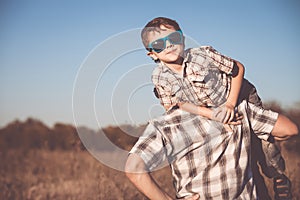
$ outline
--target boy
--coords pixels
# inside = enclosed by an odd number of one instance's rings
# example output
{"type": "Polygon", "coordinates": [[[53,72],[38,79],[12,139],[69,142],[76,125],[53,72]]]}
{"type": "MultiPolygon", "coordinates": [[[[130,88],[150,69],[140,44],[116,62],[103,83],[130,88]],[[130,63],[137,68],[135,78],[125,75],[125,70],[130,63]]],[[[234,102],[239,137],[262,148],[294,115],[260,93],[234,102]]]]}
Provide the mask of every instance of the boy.
{"type": "MultiPolygon", "coordinates": [[[[141,34],[143,43],[148,51],[148,55],[159,65],[154,70],[152,74],[152,81],[155,86],[155,92],[157,96],[166,110],[178,107],[183,110],[206,117],[213,120],[224,123],[227,130],[231,130],[230,124],[236,125],[235,118],[235,107],[244,99],[257,106],[262,106],[262,102],[257,94],[255,87],[244,78],[244,66],[239,62],[219,53],[211,47],[207,46],[185,50],[184,52],[184,37],[180,28],[176,21],[166,18],[160,17],[152,20],[146,25],[141,34]]],[[[276,186],[280,183],[285,183],[286,191],[285,196],[289,196],[289,180],[283,174],[285,168],[284,161],[279,152],[277,147],[272,143],[262,140],[262,145],[269,168],[268,172],[270,177],[274,177],[274,186],[276,186]]],[[[274,187],[276,196],[283,195],[278,192],[274,187]]],[[[275,140],[284,140],[285,138],[276,137],[275,140]]],[[[263,138],[266,140],[272,140],[269,138],[263,138]]]]}

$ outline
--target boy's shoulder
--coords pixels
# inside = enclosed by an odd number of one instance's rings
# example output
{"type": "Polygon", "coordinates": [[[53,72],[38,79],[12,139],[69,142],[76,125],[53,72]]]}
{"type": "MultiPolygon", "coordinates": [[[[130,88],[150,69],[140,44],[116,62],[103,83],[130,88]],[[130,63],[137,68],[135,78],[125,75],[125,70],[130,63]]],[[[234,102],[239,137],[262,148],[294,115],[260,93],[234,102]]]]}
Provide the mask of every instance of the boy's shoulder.
{"type": "Polygon", "coordinates": [[[198,46],[200,47],[190,48],[185,51],[187,56],[187,54],[195,54],[197,55],[198,54],[209,53],[207,52],[211,51],[215,49],[211,46],[198,46]]]}
{"type": "Polygon", "coordinates": [[[208,57],[209,57],[211,49],[214,49],[210,46],[201,46],[199,47],[194,48],[190,48],[186,50],[185,49],[185,54],[184,59],[185,61],[190,62],[199,63],[204,62],[204,60],[208,57]]]}
{"type": "Polygon", "coordinates": [[[156,67],[153,69],[151,78],[153,83],[156,85],[156,84],[160,84],[160,85],[166,82],[168,82],[168,80],[169,80],[174,76],[170,76],[170,72],[168,68],[161,63],[158,63],[156,67]]]}
{"type": "Polygon", "coordinates": [[[158,75],[163,73],[167,71],[167,68],[165,66],[164,67],[162,63],[158,63],[155,67],[152,72],[152,75],[158,75]]]}

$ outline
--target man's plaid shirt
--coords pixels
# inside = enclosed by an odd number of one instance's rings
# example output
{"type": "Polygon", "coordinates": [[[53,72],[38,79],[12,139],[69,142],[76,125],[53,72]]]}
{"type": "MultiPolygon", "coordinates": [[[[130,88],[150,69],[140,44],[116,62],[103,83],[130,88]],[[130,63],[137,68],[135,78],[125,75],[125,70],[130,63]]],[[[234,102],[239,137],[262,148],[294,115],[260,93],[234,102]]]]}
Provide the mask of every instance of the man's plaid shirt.
{"type": "Polygon", "coordinates": [[[175,187],[178,199],[196,193],[200,194],[200,199],[256,199],[256,194],[251,171],[250,148],[250,123],[255,133],[262,139],[267,139],[277,119],[278,114],[268,110],[264,110],[244,101],[238,107],[238,112],[243,115],[242,124],[237,126],[231,126],[233,131],[229,132],[225,129],[223,124],[209,120],[200,116],[190,114],[179,109],[171,110],[165,115],[153,120],[151,120],[144,132],[130,152],[139,155],[144,161],[149,171],[155,170],[167,161],[171,167],[175,187]]]}
{"type": "Polygon", "coordinates": [[[152,81],[156,88],[161,104],[169,106],[179,102],[191,102],[197,105],[206,106],[219,106],[225,102],[229,94],[231,82],[231,74],[234,64],[234,60],[229,57],[222,55],[210,46],[201,46],[203,47],[189,49],[185,51],[183,64],[184,70],[184,76],[175,73],[162,63],[159,63],[152,73],[152,81]]]}

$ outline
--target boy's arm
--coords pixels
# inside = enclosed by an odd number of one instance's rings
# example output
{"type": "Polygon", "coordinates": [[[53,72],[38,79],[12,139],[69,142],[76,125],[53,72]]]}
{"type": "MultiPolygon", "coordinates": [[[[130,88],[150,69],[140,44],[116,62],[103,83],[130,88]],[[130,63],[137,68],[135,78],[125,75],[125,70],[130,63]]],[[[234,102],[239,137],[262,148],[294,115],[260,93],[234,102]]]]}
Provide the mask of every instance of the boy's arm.
{"type": "Polygon", "coordinates": [[[233,120],[234,116],[234,107],[236,106],[238,99],[244,76],[244,66],[239,62],[237,61],[236,60],[232,70],[232,77],[231,88],[225,106],[226,112],[226,116],[224,122],[225,123],[227,123],[233,120]]]}
{"type": "MultiPolygon", "coordinates": [[[[217,108],[213,109],[201,106],[197,106],[193,104],[189,103],[178,103],[179,108],[187,112],[188,112],[205,117],[209,119],[223,123],[224,123],[224,119],[227,113],[222,109],[224,108],[217,108]]],[[[237,113],[235,116],[235,121],[230,121],[227,123],[233,125],[237,125],[241,124],[241,121],[240,121],[243,117],[237,113]]]]}
{"type": "Polygon", "coordinates": [[[198,115],[205,117],[209,119],[212,119],[212,115],[213,113],[212,109],[202,106],[197,106],[191,103],[186,102],[184,103],[178,103],[179,108],[187,112],[198,115]]]}
{"type": "Polygon", "coordinates": [[[160,100],[161,104],[165,109],[167,111],[171,108],[177,105],[183,110],[189,112],[193,114],[199,115],[205,117],[209,119],[212,119],[212,111],[210,108],[199,106],[197,106],[191,103],[185,103],[179,102],[175,95],[173,95],[172,96],[171,91],[165,89],[169,87],[163,87],[159,85],[155,85],[154,89],[153,91],[156,97],[160,100]]]}
{"type": "MultiPolygon", "coordinates": [[[[180,102],[175,104],[169,105],[171,104],[163,104],[162,100],[161,102],[162,106],[167,110],[177,105],[181,109],[187,112],[205,117],[212,120],[224,123],[225,122],[225,118],[227,115],[227,109],[223,107],[219,109],[212,109],[207,107],[201,106],[197,106],[191,103],[185,102],[180,102]]],[[[238,125],[242,122],[240,121],[243,117],[238,114],[237,114],[233,117],[235,117],[235,121],[229,121],[226,123],[234,125],[238,125]]],[[[159,95],[156,95],[157,98],[160,98],[159,95]]],[[[234,116],[234,112],[233,110],[233,114],[234,116]]]]}
{"type": "Polygon", "coordinates": [[[231,87],[227,101],[224,106],[224,110],[226,111],[226,115],[224,123],[227,123],[233,120],[234,116],[234,108],[236,105],[244,76],[244,67],[241,63],[221,54],[213,48],[209,46],[205,48],[209,56],[212,58],[219,69],[227,74],[231,73],[232,74],[232,78],[231,87]]]}

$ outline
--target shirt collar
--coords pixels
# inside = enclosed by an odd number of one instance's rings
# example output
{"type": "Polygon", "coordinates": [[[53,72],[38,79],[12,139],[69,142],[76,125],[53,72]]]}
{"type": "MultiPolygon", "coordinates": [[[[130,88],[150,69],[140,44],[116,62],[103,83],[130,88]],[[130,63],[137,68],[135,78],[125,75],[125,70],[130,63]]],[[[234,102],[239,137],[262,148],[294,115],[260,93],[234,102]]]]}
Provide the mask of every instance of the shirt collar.
{"type": "Polygon", "coordinates": [[[190,48],[184,51],[184,59],[183,63],[187,63],[191,62],[192,58],[191,52],[191,48],[190,48]]]}
{"type": "MultiPolygon", "coordinates": [[[[185,66],[185,64],[190,62],[192,57],[190,52],[191,48],[190,48],[184,51],[184,59],[182,65],[184,68],[185,66]]],[[[161,62],[158,65],[160,66],[163,72],[167,72],[174,73],[170,68],[169,70],[169,66],[168,68],[165,63],[161,62]]]]}

